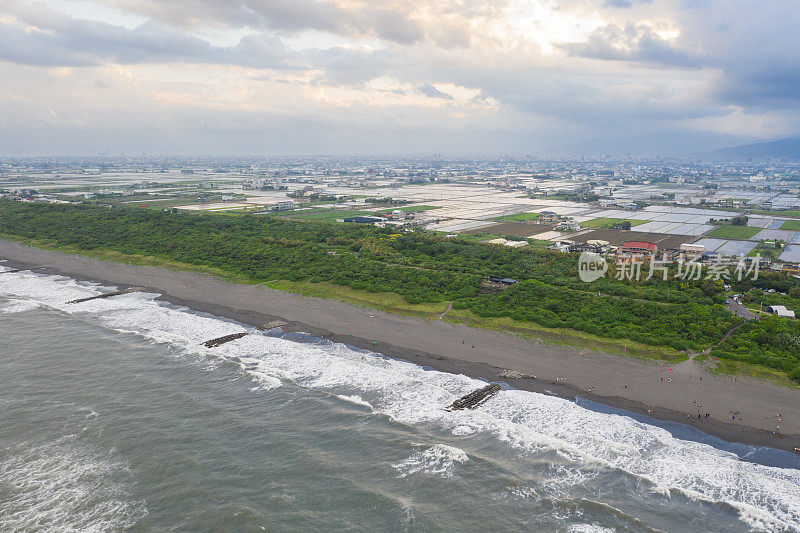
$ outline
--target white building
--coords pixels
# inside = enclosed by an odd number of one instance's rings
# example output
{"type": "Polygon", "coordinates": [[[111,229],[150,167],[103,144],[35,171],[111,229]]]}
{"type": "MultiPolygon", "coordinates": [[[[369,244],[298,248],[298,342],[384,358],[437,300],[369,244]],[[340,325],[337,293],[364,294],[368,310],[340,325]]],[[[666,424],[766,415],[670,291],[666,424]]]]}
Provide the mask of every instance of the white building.
{"type": "Polygon", "coordinates": [[[282,211],[283,210],[293,210],[295,206],[294,202],[290,200],[283,200],[285,201],[280,201],[276,204],[273,207],[274,210],[282,211]]]}
{"type": "Polygon", "coordinates": [[[780,305],[768,305],[764,307],[768,313],[775,314],[781,317],[795,318],[795,311],[789,310],[784,306],[780,305]]]}
{"type": "Polygon", "coordinates": [[[690,244],[681,244],[679,249],[681,253],[682,252],[694,255],[701,255],[706,252],[706,248],[704,245],[690,244]]]}

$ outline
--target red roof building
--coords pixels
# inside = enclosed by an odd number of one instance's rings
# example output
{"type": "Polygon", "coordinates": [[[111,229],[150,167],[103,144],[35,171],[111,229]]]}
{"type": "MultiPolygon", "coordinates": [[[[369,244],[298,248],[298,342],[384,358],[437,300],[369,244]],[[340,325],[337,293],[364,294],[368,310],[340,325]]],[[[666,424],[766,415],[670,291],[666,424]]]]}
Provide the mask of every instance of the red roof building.
{"type": "Polygon", "coordinates": [[[642,253],[655,254],[657,251],[657,245],[654,243],[639,241],[628,241],[623,243],[622,250],[623,253],[642,253]]]}

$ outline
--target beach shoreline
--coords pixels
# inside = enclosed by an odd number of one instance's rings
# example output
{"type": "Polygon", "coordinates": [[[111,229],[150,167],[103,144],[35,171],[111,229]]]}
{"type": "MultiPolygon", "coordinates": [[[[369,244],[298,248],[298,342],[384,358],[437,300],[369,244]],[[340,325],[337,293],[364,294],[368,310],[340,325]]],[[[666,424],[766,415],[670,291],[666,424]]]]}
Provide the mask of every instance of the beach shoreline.
{"type": "Polygon", "coordinates": [[[657,362],[542,343],[510,334],[433,320],[392,314],[335,300],[308,297],[255,285],[235,284],[205,274],[107,261],[31,247],[14,241],[0,240],[0,258],[8,261],[1,264],[13,268],[29,268],[48,265],[36,272],[66,276],[81,281],[90,281],[121,288],[138,287],[161,294],[158,300],[256,327],[277,319],[287,322],[284,332],[301,332],[439,370],[492,381],[502,381],[517,389],[557,396],[574,401],[577,397],[662,421],[683,424],[728,442],[793,451],[800,443],[800,417],[791,415],[800,399],[800,389],[780,386],[752,378],[712,374],[691,360],[662,367],[657,362]],[[509,379],[498,375],[507,368],[536,378],[509,379]],[[774,416],[781,413],[781,438],[775,432],[774,416]]]}

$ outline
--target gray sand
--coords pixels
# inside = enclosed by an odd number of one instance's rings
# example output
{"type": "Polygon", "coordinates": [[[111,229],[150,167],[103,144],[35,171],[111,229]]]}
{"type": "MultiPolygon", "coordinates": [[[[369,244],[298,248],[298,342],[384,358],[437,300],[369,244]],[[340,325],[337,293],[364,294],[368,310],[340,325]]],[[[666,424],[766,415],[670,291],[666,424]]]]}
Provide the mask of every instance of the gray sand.
{"type": "Polygon", "coordinates": [[[800,418],[797,407],[800,402],[800,388],[781,387],[758,379],[711,374],[692,361],[664,365],[625,356],[583,351],[569,347],[543,343],[500,332],[484,330],[441,321],[402,316],[328,299],[313,298],[253,285],[234,284],[203,274],[145,266],[137,266],[38,249],[10,241],[0,240],[0,258],[9,259],[7,265],[50,266],[43,271],[123,287],[136,285],[161,294],[163,300],[257,326],[278,317],[291,323],[284,330],[302,331],[447,371],[495,380],[501,368],[535,375],[536,379],[506,379],[515,388],[551,393],[572,399],[578,396],[662,419],[685,423],[729,441],[765,445],[790,450],[800,444],[800,418]],[[782,414],[781,439],[774,433],[777,413],[782,414]],[[711,418],[697,418],[698,413],[710,413],[711,418]]]}

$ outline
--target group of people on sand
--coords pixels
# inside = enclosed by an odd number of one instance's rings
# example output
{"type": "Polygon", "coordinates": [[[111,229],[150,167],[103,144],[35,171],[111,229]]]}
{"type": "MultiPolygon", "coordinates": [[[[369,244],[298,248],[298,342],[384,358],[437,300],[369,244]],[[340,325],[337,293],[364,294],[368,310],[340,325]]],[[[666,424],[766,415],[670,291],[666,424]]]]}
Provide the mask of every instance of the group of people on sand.
{"type": "MultiPolygon", "coordinates": [[[[711,416],[709,412],[701,413],[701,405],[695,401],[693,401],[698,411],[697,415],[697,419],[710,419],[711,416]]],[[[677,369],[669,368],[667,369],[669,376],[667,376],[667,384],[672,382],[672,375],[678,375],[677,369]]],[[[560,376],[555,379],[555,382],[566,382],[568,377],[560,376]]],[[[595,393],[597,387],[593,385],[587,389],[587,393],[595,393]]],[[[782,436],[779,425],[776,425],[775,434],[782,436]]],[[[738,412],[732,413],[732,421],[735,421],[737,416],[741,413],[738,412]]],[[[781,422],[781,415],[776,413],[775,418],[777,422],[781,422]]],[[[664,373],[664,365],[662,361],[660,364],[660,372],[664,373]]],[[[795,447],[794,451],[800,454],[800,447],[795,447]]],[[[698,376],[698,381],[702,382],[704,377],[698,376]]],[[[687,420],[691,419],[693,415],[687,414],[687,420]]],[[[624,383],[623,386],[626,390],[628,387],[628,383],[624,383]]],[[[531,374],[530,376],[525,376],[535,379],[535,375],[531,374]]],[[[664,382],[664,377],[660,376],[660,382],[664,382]]],[[[647,413],[651,414],[651,409],[647,408],[647,413]]],[[[692,380],[692,375],[690,374],[687,379],[692,380]]],[[[736,378],[732,378],[733,383],[737,382],[736,378]]],[[[770,420],[770,417],[765,417],[766,422],[770,420]]],[[[580,356],[584,355],[581,351],[577,354],[580,356]]],[[[461,344],[466,344],[463,339],[461,344]]],[[[475,344],[470,346],[475,349],[475,344]]]]}

